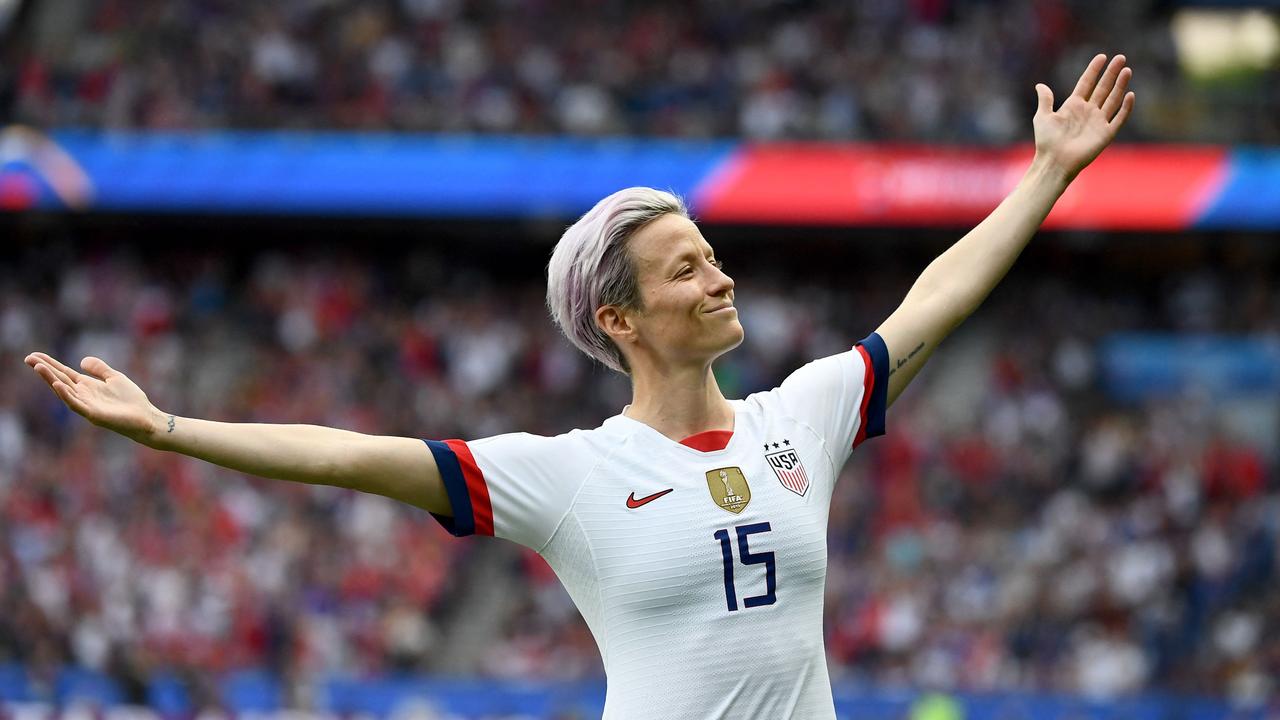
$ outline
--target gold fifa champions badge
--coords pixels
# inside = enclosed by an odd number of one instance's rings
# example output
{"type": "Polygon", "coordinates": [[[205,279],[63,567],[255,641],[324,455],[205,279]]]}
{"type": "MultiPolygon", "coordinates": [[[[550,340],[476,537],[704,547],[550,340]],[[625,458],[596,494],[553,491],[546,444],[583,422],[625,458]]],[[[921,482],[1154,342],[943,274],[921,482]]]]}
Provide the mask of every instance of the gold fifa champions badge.
{"type": "Polygon", "coordinates": [[[728,467],[713,470],[706,473],[708,488],[714,502],[725,510],[736,514],[741,512],[747,505],[751,498],[751,492],[747,480],[739,467],[728,467]]]}

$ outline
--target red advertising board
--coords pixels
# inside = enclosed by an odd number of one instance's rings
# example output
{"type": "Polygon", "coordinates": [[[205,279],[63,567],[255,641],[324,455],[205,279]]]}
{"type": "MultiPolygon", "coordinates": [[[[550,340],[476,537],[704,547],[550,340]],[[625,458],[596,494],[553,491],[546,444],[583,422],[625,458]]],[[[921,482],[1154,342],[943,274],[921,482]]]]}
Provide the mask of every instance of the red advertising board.
{"type": "MultiPolygon", "coordinates": [[[[1013,189],[1028,167],[1034,152],[1030,146],[996,150],[918,146],[867,146],[843,144],[772,144],[745,147],[702,186],[696,201],[700,217],[708,221],[748,223],[901,226],[971,225],[983,219],[1013,189]]],[[[1076,179],[1045,222],[1045,228],[1180,229],[1190,226],[1220,189],[1226,177],[1226,151],[1220,148],[1112,146],[1076,179]]]]}

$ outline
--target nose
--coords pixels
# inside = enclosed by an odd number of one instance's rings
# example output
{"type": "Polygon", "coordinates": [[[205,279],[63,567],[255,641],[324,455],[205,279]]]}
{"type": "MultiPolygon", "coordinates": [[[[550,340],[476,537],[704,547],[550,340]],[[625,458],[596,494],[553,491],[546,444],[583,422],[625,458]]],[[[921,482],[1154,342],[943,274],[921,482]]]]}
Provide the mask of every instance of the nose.
{"type": "Polygon", "coordinates": [[[708,289],[708,293],[714,296],[723,295],[734,289],[735,284],[732,278],[719,268],[712,266],[711,283],[708,289]]]}

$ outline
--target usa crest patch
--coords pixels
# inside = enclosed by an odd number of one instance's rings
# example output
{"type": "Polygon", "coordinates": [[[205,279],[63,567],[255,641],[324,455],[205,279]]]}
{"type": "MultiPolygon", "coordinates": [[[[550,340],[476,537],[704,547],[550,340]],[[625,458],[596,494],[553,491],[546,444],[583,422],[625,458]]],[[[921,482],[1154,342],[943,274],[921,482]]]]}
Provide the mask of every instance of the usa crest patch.
{"type": "Polygon", "coordinates": [[[806,494],[810,484],[806,471],[794,447],[766,454],[766,460],[783,486],[787,489],[802,497],[806,494]]]}

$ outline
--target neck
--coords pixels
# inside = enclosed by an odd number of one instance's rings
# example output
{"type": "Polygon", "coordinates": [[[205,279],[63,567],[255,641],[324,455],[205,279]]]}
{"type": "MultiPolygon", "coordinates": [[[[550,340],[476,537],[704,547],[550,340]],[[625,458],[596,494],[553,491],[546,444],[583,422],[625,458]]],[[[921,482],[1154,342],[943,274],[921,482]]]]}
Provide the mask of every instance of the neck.
{"type": "Polygon", "coordinates": [[[667,437],[677,442],[692,435],[709,430],[734,430],[734,410],[721,392],[708,364],[700,368],[673,372],[669,370],[660,374],[633,369],[633,401],[624,412],[626,416],[648,425],[667,437]]]}

